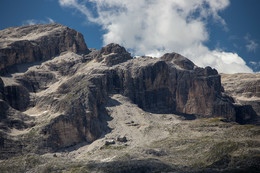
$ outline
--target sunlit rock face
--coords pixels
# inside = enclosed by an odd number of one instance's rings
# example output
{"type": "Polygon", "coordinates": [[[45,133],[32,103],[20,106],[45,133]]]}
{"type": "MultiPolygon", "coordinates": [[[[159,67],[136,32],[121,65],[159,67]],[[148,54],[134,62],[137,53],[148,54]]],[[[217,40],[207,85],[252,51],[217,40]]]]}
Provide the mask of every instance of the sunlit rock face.
{"type": "Polygon", "coordinates": [[[89,52],[89,51],[86,45],[82,34],[74,30],[60,24],[53,23],[51,24],[45,24],[16,27],[8,28],[0,31],[0,71],[2,74],[8,72],[8,67],[18,64],[39,61],[45,59],[49,59],[65,51],[71,51],[77,53],[85,53],[89,52]]]}

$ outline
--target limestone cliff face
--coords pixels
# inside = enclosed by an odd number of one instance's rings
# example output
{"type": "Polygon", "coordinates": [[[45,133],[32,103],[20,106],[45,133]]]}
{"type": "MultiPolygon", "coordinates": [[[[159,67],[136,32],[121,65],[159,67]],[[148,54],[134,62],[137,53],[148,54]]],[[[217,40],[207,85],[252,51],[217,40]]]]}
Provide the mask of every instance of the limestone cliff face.
{"type": "MultiPolygon", "coordinates": [[[[255,115],[249,111],[247,106],[234,105],[232,98],[224,94],[221,84],[220,76],[216,70],[209,67],[203,68],[198,67],[188,59],[176,53],[169,53],[159,58],[146,57],[134,58],[122,47],[116,44],[110,44],[99,50],[88,50],[80,33],[59,24],[50,24],[46,25],[37,25],[6,29],[0,32],[0,38],[9,38],[0,41],[1,49],[1,65],[0,69],[4,73],[8,72],[9,67],[14,65],[18,67],[20,63],[44,60],[36,65],[32,66],[25,72],[16,73],[3,77],[3,83],[0,77],[0,118],[6,122],[10,122],[3,125],[6,129],[4,134],[8,134],[8,129],[13,128],[13,117],[20,121],[34,121],[35,125],[33,133],[34,137],[24,139],[34,140],[33,147],[41,151],[54,151],[83,142],[92,142],[111,130],[106,126],[109,118],[105,105],[112,94],[120,94],[127,97],[134,103],[148,112],[163,113],[189,114],[198,117],[224,117],[228,120],[241,122],[252,119],[255,115]],[[76,52],[86,52],[80,55],[76,52]],[[19,33],[18,36],[12,33],[19,33]]],[[[30,123],[26,122],[20,128],[31,128],[30,123]]],[[[3,144],[6,152],[9,148],[3,144]]],[[[27,137],[25,133],[22,137],[27,137]]]]}
{"type": "Polygon", "coordinates": [[[110,72],[106,83],[108,83],[108,92],[117,93],[121,93],[128,97],[140,107],[148,111],[161,112],[176,112],[188,114],[193,114],[203,116],[223,116],[230,120],[236,121],[235,113],[236,114],[232,101],[229,97],[222,96],[221,89],[220,77],[217,72],[209,67],[205,68],[205,69],[197,67],[189,60],[177,54],[173,53],[171,54],[167,54],[160,58],[153,58],[145,57],[131,60],[123,64],[114,67],[110,72]]]}
{"type": "Polygon", "coordinates": [[[53,23],[55,24],[37,25],[27,26],[8,28],[0,31],[0,74],[8,73],[8,68],[14,65],[23,63],[34,62],[45,59],[49,59],[65,51],[71,51],[76,53],[80,52],[82,53],[86,53],[89,51],[86,45],[82,34],[74,30],[62,25],[53,23]]]}

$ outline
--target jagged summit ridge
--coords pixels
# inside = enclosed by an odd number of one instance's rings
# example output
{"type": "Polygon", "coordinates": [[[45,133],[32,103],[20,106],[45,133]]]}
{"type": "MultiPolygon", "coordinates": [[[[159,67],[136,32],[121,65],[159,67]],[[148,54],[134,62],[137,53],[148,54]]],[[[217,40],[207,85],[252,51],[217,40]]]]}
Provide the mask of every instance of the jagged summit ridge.
{"type": "Polygon", "coordinates": [[[0,35],[1,43],[1,48],[3,48],[12,42],[22,40],[31,40],[31,41],[39,39],[40,37],[49,35],[54,34],[60,32],[69,27],[56,23],[52,23],[48,24],[27,25],[19,27],[11,27],[0,31],[1,37],[0,35]]]}

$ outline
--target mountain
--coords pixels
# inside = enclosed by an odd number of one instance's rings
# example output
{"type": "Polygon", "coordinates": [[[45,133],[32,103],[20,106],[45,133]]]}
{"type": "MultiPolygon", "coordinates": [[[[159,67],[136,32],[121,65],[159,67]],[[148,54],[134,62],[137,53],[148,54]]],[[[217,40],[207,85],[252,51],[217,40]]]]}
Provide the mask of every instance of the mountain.
{"type": "MultiPolygon", "coordinates": [[[[10,28],[0,31],[0,89],[0,149],[1,157],[0,167],[7,172],[55,172],[64,171],[131,172],[172,171],[186,172],[192,171],[223,171],[236,170],[239,165],[242,167],[237,170],[259,170],[260,132],[259,126],[239,124],[257,124],[259,113],[257,102],[252,101],[240,103],[233,93],[246,93],[248,90],[232,90],[226,81],[222,87],[221,80],[225,81],[226,77],[210,67],[202,68],[197,66],[188,59],[176,53],[168,53],[159,58],[145,57],[134,58],[123,46],[112,43],[98,50],[87,48],[82,34],[65,26],[58,24],[44,24],[10,28]],[[55,167],[52,163],[59,166],[55,167]]],[[[249,89],[253,93],[258,94],[258,90],[249,89]]],[[[240,88],[244,88],[248,85],[243,83],[240,88]]],[[[257,83],[252,76],[252,81],[257,83]]]]}

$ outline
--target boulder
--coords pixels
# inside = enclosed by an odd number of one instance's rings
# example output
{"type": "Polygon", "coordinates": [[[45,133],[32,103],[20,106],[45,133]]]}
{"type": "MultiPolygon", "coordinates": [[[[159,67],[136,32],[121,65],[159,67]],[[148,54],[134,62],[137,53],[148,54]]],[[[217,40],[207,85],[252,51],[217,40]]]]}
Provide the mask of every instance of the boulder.
{"type": "Polygon", "coordinates": [[[105,141],[105,143],[106,146],[110,145],[115,144],[115,141],[113,140],[109,140],[105,141]]]}
{"type": "Polygon", "coordinates": [[[127,139],[124,135],[123,137],[119,136],[118,138],[117,136],[117,141],[120,142],[125,142],[123,143],[127,142],[127,139]]]}

